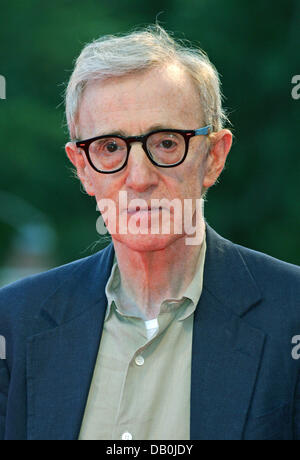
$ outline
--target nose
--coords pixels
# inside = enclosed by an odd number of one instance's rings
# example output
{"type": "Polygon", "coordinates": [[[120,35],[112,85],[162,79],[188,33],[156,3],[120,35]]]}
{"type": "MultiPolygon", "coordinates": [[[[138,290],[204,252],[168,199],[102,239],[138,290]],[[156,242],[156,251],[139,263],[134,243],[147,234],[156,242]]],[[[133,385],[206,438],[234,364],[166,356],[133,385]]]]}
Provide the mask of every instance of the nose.
{"type": "Polygon", "coordinates": [[[127,170],[126,185],[133,190],[137,192],[141,192],[148,191],[149,188],[157,186],[159,181],[158,172],[156,166],[152,164],[143,149],[141,143],[135,142],[131,144],[131,148],[126,169],[127,170]]]}

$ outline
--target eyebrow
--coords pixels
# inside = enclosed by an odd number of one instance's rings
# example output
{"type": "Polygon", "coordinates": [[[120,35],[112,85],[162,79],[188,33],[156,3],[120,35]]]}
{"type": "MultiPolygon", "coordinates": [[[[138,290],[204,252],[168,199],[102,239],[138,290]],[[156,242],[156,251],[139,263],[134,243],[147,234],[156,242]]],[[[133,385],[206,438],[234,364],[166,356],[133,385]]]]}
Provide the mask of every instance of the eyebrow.
{"type": "MultiPolygon", "coordinates": [[[[121,130],[117,130],[117,131],[110,132],[112,131],[106,132],[104,132],[100,134],[97,135],[99,136],[113,136],[132,137],[128,135],[126,135],[128,134],[121,130]]],[[[152,125],[147,131],[147,132],[143,134],[147,134],[146,135],[153,131],[160,130],[176,129],[169,125],[168,126],[164,125],[156,124],[157,125],[152,125]]],[[[92,137],[96,137],[98,136],[94,136],[92,137]]],[[[134,135],[131,136],[134,137],[134,135]]]]}

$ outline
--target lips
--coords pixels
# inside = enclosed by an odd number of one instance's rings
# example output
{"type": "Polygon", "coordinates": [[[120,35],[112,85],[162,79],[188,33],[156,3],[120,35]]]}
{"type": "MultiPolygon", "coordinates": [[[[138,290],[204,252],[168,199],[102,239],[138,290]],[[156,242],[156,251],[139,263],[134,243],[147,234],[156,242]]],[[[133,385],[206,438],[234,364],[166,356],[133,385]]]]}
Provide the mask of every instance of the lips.
{"type": "Polygon", "coordinates": [[[126,210],[128,214],[133,214],[139,212],[150,212],[162,210],[162,207],[150,207],[152,206],[145,207],[141,207],[137,206],[130,208],[130,207],[126,210]]]}

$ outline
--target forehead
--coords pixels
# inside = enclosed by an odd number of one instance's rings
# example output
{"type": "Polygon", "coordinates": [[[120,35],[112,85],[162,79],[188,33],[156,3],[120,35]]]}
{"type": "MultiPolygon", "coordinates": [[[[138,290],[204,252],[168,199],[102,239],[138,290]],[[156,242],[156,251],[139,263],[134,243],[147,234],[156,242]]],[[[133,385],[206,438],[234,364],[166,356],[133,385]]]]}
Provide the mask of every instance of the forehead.
{"type": "Polygon", "coordinates": [[[199,97],[193,81],[184,68],[176,64],[169,65],[133,74],[110,78],[104,81],[95,81],[88,84],[83,94],[79,109],[78,120],[80,137],[89,137],[119,130],[124,132],[128,135],[137,135],[147,131],[150,126],[159,125],[171,128],[186,129],[197,129],[202,117],[199,97]]]}

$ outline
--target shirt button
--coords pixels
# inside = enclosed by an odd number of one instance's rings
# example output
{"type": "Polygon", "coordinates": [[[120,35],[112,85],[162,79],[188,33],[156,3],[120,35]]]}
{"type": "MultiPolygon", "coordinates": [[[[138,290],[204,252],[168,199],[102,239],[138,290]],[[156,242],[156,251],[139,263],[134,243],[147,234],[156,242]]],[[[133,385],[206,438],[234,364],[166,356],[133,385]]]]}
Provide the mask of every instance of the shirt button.
{"type": "Polygon", "coordinates": [[[138,366],[142,366],[144,364],[144,360],[143,356],[140,355],[135,358],[135,362],[138,366]]]}
{"type": "Polygon", "coordinates": [[[122,434],[122,440],[132,440],[132,434],[128,432],[126,432],[122,434]]]}

